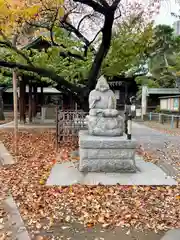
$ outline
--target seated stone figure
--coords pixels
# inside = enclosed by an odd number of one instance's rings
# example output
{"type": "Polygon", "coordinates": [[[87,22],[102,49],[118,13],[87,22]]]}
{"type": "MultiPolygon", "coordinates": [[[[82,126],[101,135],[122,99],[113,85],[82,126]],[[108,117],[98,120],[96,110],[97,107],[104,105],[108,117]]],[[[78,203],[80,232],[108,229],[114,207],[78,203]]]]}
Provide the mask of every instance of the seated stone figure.
{"type": "Polygon", "coordinates": [[[98,80],[95,90],[91,91],[91,92],[89,96],[89,109],[90,107],[89,116],[88,115],[87,118],[89,132],[91,135],[102,136],[119,136],[123,135],[123,119],[119,114],[116,108],[116,99],[115,95],[112,90],[110,90],[109,86],[106,80],[102,75],[98,80]]]}

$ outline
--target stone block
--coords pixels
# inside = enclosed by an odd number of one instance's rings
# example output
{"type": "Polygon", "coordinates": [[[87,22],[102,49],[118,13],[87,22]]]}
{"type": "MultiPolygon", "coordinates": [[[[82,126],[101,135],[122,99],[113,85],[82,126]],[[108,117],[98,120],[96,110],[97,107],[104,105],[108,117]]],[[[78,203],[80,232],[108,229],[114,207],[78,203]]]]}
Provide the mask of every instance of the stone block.
{"type": "Polygon", "coordinates": [[[133,160],[125,159],[84,159],[80,159],[79,167],[79,171],[84,172],[117,172],[128,173],[132,173],[137,171],[135,164],[133,160]]]}
{"type": "Polygon", "coordinates": [[[79,144],[80,148],[87,149],[135,149],[137,146],[137,142],[135,139],[127,140],[127,138],[125,135],[123,136],[110,137],[104,136],[92,136],[88,134],[88,131],[84,130],[83,130],[79,132],[79,144]]]}
{"type": "Polygon", "coordinates": [[[134,159],[135,153],[135,149],[101,149],[103,148],[97,149],[83,149],[81,147],[79,151],[80,153],[81,160],[86,159],[92,159],[96,160],[103,159],[134,159]]]}

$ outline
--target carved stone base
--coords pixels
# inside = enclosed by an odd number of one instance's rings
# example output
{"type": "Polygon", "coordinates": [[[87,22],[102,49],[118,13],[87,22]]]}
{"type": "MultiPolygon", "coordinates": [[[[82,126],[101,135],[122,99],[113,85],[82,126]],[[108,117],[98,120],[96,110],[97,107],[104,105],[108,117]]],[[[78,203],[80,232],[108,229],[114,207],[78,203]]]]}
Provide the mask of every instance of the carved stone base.
{"type": "Polygon", "coordinates": [[[135,140],[127,140],[125,136],[117,137],[110,137],[90,136],[87,131],[80,131],[79,136],[79,149],[80,157],[79,170],[83,172],[124,172],[122,173],[136,172],[135,159],[135,153],[137,144],[135,140]]]}
{"type": "Polygon", "coordinates": [[[89,132],[90,135],[99,136],[122,136],[123,134],[124,126],[123,128],[124,122],[123,124],[123,119],[121,116],[115,117],[109,117],[91,116],[87,116],[87,120],[89,132]]]}

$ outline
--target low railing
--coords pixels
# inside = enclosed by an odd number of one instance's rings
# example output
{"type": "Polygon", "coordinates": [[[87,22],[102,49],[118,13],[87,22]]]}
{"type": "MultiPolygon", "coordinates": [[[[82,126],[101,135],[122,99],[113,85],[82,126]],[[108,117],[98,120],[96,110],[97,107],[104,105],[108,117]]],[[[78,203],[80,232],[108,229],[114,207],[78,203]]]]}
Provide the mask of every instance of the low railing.
{"type": "Polygon", "coordinates": [[[150,112],[146,115],[146,119],[149,121],[153,121],[158,122],[162,124],[170,124],[170,127],[173,128],[178,128],[179,126],[180,115],[171,114],[157,113],[150,112]]]}

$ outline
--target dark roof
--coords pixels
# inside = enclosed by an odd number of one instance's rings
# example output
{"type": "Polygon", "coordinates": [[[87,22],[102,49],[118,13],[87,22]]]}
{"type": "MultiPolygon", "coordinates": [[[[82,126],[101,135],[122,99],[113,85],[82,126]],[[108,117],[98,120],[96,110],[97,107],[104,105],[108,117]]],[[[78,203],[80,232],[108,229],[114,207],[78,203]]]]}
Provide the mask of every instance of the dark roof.
{"type": "Polygon", "coordinates": [[[180,95],[174,95],[172,96],[168,96],[158,97],[161,99],[174,98],[180,98],[180,95]]]}
{"type": "Polygon", "coordinates": [[[36,47],[37,45],[41,43],[41,44],[44,43],[48,44],[50,47],[51,44],[46,40],[42,38],[44,37],[41,36],[35,39],[31,42],[22,48],[23,49],[28,49],[36,47]]]}
{"type": "Polygon", "coordinates": [[[151,94],[149,95],[153,94],[160,95],[162,94],[167,95],[165,94],[169,95],[167,94],[171,95],[173,94],[178,95],[180,93],[178,88],[148,88],[148,94],[151,94]]]}
{"type": "Polygon", "coordinates": [[[6,91],[7,87],[0,87],[0,91],[1,93],[6,91]]]}

